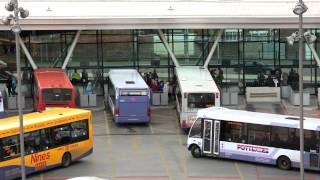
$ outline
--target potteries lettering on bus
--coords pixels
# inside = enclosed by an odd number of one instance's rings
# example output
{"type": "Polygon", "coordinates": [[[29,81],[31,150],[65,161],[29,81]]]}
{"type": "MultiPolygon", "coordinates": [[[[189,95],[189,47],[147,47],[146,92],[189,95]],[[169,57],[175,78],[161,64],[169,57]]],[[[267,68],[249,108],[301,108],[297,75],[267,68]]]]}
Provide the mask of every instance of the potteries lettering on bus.
{"type": "Polygon", "coordinates": [[[269,153],[269,149],[265,147],[254,146],[248,145],[238,144],[237,146],[237,150],[247,151],[251,152],[255,152],[268,154],[269,153]]]}

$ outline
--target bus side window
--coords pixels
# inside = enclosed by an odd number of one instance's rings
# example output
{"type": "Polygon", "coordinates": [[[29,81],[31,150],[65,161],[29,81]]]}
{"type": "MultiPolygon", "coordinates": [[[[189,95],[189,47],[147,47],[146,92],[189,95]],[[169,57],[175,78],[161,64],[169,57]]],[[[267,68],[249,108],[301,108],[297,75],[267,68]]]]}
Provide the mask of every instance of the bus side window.
{"type": "Polygon", "coordinates": [[[224,141],[229,141],[230,143],[231,139],[231,129],[229,125],[227,125],[227,122],[223,121],[222,120],[221,127],[221,140],[224,141]]]}
{"type": "Polygon", "coordinates": [[[249,136],[248,143],[251,144],[257,145],[266,146],[270,145],[270,127],[266,126],[267,125],[252,124],[248,124],[248,134],[249,136]]]}
{"type": "Polygon", "coordinates": [[[225,133],[222,136],[222,140],[224,140],[230,142],[242,143],[241,136],[242,138],[241,132],[243,123],[233,122],[225,122],[223,128],[225,129],[221,131],[225,133]]]}
{"type": "Polygon", "coordinates": [[[0,139],[0,162],[4,160],[4,154],[5,156],[4,151],[4,145],[3,147],[2,139],[0,139]]]}
{"type": "Polygon", "coordinates": [[[34,132],[25,133],[24,136],[25,151],[26,155],[38,152],[39,150],[40,152],[40,136],[39,131],[32,131],[34,132]]]}
{"type": "Polygon", "coordinates": [[[4,155],[3,158],[4,160],[9,159],[16,157],[20,154],[19,149],[18,137],[16,134],[15,136],[7,137],[3,138],[2,141],[2,150],[4,155]]]}
{"type": "Polygon", "coordinates": [[[71,124],[67,124],[65,125],[52,128],[52,134],[53,142],[55,146],[59,146],[63,145],[68,144],[71,142],[71,138],[70,127],[69,125],[71,124]]]}
{"type": "Polygon", "coordinates": [[[176,87],[176,91],[175,89],[176,92],[177,100],[179,104],[181,110],[182,106],[182,95],[179,87],[176,87]]]}
{"type": "Polygon", "coordinates": [[[49,129],[42,129],[40,132],[41,146],[41,150],[46,150],[51,148],[52,146],[52,140],[50,140],[50,134],[49,129]]]}
{"type": "Polygon", "coordinates": [[[88,137],[88,120],[84,120],[80,121],[71,123],[71,137],[73,142],[76,142],[82,140],[88,139],[89,135],[88,137]]]}
{"type": "Polygon", "coordinates": [[[272,127],[271,130],[272,131],[271,134],[272,134],[271,141],[271,146],[278,148],[288,148],[288,128],[284,127],[272,127]]]}
{"type": "Polygon", "coordinates": [[[115,93],[116,95],[114,87],[110,79],[109,80],[108,83],[109,81],[108,88],[108,94],[110,97],[113,103],[115,104],[115,93]]]}
{"type": "Polygon", "coordinates": [[[305,141],[304,139],[305,145],[305,151],[309,152],[313,151],[315,152],[319,152],[319,140],[317,136],[317,132],[315,131],[308,130],[304,130],[304,135],[305,141]]]}

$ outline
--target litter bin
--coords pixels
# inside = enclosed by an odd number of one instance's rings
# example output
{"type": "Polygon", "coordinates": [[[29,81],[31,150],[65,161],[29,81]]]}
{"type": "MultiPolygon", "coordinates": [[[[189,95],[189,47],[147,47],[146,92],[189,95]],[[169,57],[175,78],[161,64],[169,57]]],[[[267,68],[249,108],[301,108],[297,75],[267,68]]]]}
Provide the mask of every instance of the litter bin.
{"type": "Polygon", "coordinates": [[[238,92],[231,92],[230,95],[230,104],[233,105],[238,105],[238,92]]]}
{"type": "Polygon", "coordinates": [[[161,104],[160,97],[160,93],[156,92],[152,92],[152,105],[160,105],[161,104]]]}
{"type": "MultiPolygon", "coordinates": [[[[17,96],[8,96],[8,109],[18,109],[18,100],[17,96]]],[[[25,97],[23,96],[21,96],[21,101],[22,107],[24,110],[25,106],[25,97]]]]}
{"type": "Polygon", "coordinates": [[[96,98],[96,94],[90,94],[88,95],[89,97],[89,106],[93,107],[91,106],[97,106],[96,98]]]}
{"type": "Polygon", "coordinates": [[[230,105],[230,93],[228,92],[223,92],[222,95],[222,105],[230,105]]]}
{"type": "Polygon", "coordinates": [[[80,99],[79,103],[80,107],[87,107],[89,104],[89,100],[88,95],[84,94],[80,94],[80,99]]]}
{"type": "Polygon", "coordinates": [[[168,92],[164,92],[160,93],[160,99],[161,105],[168,105],[168,92]]]}

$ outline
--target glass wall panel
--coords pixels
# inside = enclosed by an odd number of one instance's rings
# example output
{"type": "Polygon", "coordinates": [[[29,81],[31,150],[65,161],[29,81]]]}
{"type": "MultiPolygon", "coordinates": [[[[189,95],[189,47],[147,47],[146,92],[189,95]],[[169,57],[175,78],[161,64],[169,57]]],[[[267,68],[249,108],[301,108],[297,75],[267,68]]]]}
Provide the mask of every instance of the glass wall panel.
{"type": "MultiPolygon", "coordinates": [[[[163,44],[158,42],[156,43],[141,43],[139,42],[138,46],[139,66],[149,66],[156,67],[166,65],[168,65],[169,60],[169,56],[163,44]]],[[[171,62],[171,57],[170,60],[171,62]]]]}
{"type": "MultiPolygon", "coordinates": [[[[45,31],[32,31],[31,33],[30,31],[30,36],[25,36],[27,37],[23,38],[25,45],[29,48],[29,52],[33,59],[35,63],[38,67],[53,67],[59,60],[59,58],[64,57],[62,53],[64,51],[62,50],[66,48],[64,41],[64,36],[63,32],[45,31]]],[[[24,66],[28,66],[25,63],[24,66]]],[[[24,53],[21,55],[24,56],[24,53]]],[[[20,50],[23,52],[22,49],[20,50]]]]}
{"type": "MultiPolygon", "coordinates": [[[[172,60],[159,37],[156,29],[148,29],[144,30],[102,30],[82,31],[67,68],[72,72],[75,67],[81,72],[84,68],[88,69],[89,80],[95,81],[96,70],[104,68],[135,68],[141,71],[146,72],[157,70],[161,79],[171,79],[174,73],[172,60]]],[[[298,29],[226,29],[223,33],[222,37],[214,53],[209,65],[210,69],[221,67],[224,72],[223,87],[228,87],[242,81],[253,82],[257,79],[257,72],[262,69],[266,77],[271,70],[279,66],[282,68],[283,72],[289,73],[291,66],[297,71],[298,65],[298,43],[294,43],[292,47],[286,43],[286,38],[298,29]]],[[[21,35],[24,42],[36,64],[40,67],[61,67],[70,45],[75,37],[76,31],[24,31],[21,35]]],[[[211,48],[215,41],[218,29],[176,29],[174,30],[163,30],[170,47],[181,65],[202,65],[207,57],[211,48]]],[[[7,63],[9,69],[16,70],[15,47],[15,41],[12,32],[2,31],[0,37],[3,41],[0,45],[0,52],[1,60],[7,63]]],[[[305,44],[304,76],[305,88],[313,88],[320,77],[316,65],[309,47],[305,44]]],[[[320,53],[320,30],[314,29],[310,31],[317,34],[318,39],[315,46],[319,56],[320,53]]],[[[27,70],[32,70],[23,52],[21,52],[22,66],[27,70]]],[[[30,79],[23,82],[31,83],[30,79]]],[[[105,77],[108,71],[103,71],[105,77]]]]}
{"type": "Polygon", "coordinates": [[[133,46],[133,42],[128,42],[124,43],[103,43],[103,61],[104,66],[121,66],[125,67],[132,66],[134,65],[133,46]]]}

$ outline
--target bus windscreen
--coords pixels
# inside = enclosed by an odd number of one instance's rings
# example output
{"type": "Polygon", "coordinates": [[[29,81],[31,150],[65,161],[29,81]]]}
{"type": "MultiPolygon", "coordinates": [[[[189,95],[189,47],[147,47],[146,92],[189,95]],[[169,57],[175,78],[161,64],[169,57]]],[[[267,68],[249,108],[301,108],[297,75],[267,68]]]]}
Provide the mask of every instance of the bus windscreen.
{"type": "Polygon", "coordinates": [[[188,108],[205,108],[210,107],[215,105],[215,95],[212,93],[192,93],[188,94],[188,108]]]}
{"type": "Polygon", "coordinates": [[[121,90],[120,92],[120,96],[147,96],[148,92],[147,94],[147,90],[121,90]]]}
{"type": "Polygon", "coordinates": [[[48,89],[43,89],[42,94],[43,94],[43,98],[44,102],[48,103],[67,102],[71,101],[72,99],[72,89],[55,88],[52,88],[48,89]]]}

